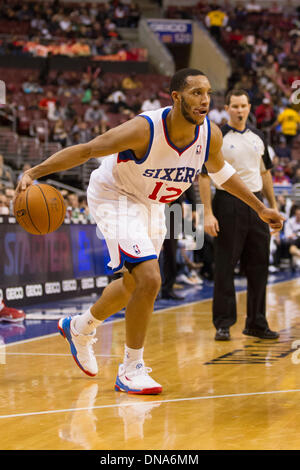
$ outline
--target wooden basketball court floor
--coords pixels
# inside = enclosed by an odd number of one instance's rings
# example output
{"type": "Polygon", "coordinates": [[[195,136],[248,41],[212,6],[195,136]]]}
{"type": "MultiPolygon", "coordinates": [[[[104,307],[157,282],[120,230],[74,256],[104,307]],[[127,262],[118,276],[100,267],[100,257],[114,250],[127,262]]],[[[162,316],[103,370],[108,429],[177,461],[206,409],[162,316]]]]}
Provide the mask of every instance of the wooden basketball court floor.
{"type": "Polygon", "coordinates": [[[232,337],[231,342],[215,342],[211,319],[211,298],[154,312],[145,350],[146,365],[153,368],[152,376],[163,385],[163,394],[155,396],[133,396],[114,391],[114,383],[118,364],[123,356],[124,320],[105,323],[98,331],[98,341],[95,346],[99,367],[99,376],[90,379],[79,370],[69,352],[68,345],[57,333],[8,344],[2,350],[2,363],[0,367],[0,450],[7,450],[246,450],[296,450],[300,448],[300,352],[297,347],[300,343],[300,278],[267,286],[268,317],[271,328],[280,331],[280,340],[261,340],[242,335],[245,315],[246,291],[237,294],[239,316],[237,324],[231,329],[232,337]]]}

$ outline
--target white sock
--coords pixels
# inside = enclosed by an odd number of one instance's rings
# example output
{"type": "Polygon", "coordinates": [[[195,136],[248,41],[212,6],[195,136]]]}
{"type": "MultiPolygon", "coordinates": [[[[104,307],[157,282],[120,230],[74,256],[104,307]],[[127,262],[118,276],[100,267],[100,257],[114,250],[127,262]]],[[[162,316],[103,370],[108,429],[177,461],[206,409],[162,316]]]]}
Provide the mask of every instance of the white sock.
{"type": "Polygon", "coordinates": [[[101,321],[96,319],[92,314],[89,308],[84,314],[76,316],[74,319],[74,327],[76,331],[77,332],[81,334],[90,334],[103,322],[101,321]]]}
{"type": "Polygon", "coordinates": [[[143,360],[143,356],[144,348],[137,349],[133,349],[128,347],[125,345],[124,358],[123,365],[124,363],[125,367],[131,363],[132,362],[140,360],[143,360]]]}

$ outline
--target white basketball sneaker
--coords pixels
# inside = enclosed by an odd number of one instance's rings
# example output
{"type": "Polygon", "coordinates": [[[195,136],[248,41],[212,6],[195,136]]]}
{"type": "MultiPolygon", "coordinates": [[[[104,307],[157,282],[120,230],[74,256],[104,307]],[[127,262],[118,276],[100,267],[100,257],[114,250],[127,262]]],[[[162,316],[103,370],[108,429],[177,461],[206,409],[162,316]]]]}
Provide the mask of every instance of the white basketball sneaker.
{"type": "Polygon", "coordinates": [[[92,346],[98,339],[94,338],[96,331],[91,334],[87,335],[80,334],[75,331],[71,324],[72,318],[73,317],[69,316],[59,320],[58,325],[58,329],[60,333],[69,343],[71,349],[71,353],[76,363],[81,370],[85,373],[90,376],[95,376],[98,372],[98,367],[97,363],[92,346]]]}
{"type": "Polygon", "coordinates": [[[126,392],[132,394],[158,394],[162,392],[162,386],[156,382],[147,374],[153,370],[145,366],[142,360],[131,362],[126,368],[123,363],[119,365],[118,374],[116,379],[115,388],[116,391],[121,391],[126,392]]]}

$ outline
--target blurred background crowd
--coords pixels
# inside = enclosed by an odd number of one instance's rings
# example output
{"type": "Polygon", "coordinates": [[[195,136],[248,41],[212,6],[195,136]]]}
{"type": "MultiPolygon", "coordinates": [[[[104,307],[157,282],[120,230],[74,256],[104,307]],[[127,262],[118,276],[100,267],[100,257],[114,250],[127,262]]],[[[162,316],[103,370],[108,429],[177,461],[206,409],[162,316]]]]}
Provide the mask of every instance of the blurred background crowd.
{"type": "MultiPolygon", "coordinates": [[[[106,57],[108,61],[116,57],[125,62],[147,61],[148,50],[123,38],[124,29],[137,29],[143,14],[143,5],[138,1],[68,2],[60,0],[40,2],[10,0],[0,5],[0,56],[43,57],[43,66],[36,69],[4,67],[0,66],[0,77],[6,84],[6,104],[0,105],[0,215],[12,214],[12,199],[16,183],[24,170],[63,147],[87,141],[143,111],[154,109],[171,104],[168,92],[169,77],[153,71],[146,74],[138,72],[107,72],[95,61],[80,70],[55,70],[50,67],[50,58],[56,55],[68,57],[106,57]]],[[[271,270],[298,269],[300,257],[300,128],[300,7],[291,1],[284,2],[234,1],[213,2],[205,1],[181,3],[149,0],[160,12],[163,19],[190,19],[201,24],[223,54],[229,58],[232,72],[226,89],[213,94],[209,118],[221,126],[229,118],[224,110],[224,96],[230,88],[243,88],[249,93],[252,105],[249,122],[263,131],[273,163],[272,175],[279,209],[286,217],[285,230],[272,241],[271,252],[271,270]],[[295,249],[292,257],[287,248],[294,241],[295,249]]],[[[66,202],[68,221],[92,224],[84,194],[90,171],[100,163],[94,160],[89,166],[56,177],[66,202]]],[[[194,255],[191,270],[197,269],[199,284],[203,278],[213,280],[213,248],[209,239],[204,249],[194,255]]]]}
{"type": "MultiPolygon", "coordinates": [[[[112,2],[94,3],[87,5],[80,3],[76,5],[56,1],[52,2],[40,2],[30,1],[26,3],[22,3],[16,0],[12,0],[6,4],[4,2],[0,7],[0,31],[8,34],[0,42],[0,53],[8,52],[14,54],[46,57],[50,54],[56,55],[77,56],[101,56],[114,54],[124,48],[124,53],[128,46],[122,39],[117,30],[121,27],[129,27],[136,28],[141,14],[137,3],[133,2],[126,4],[119,2],[112,2]]],[[[134,61],[134,53],[128,58],[134,61]]]]}

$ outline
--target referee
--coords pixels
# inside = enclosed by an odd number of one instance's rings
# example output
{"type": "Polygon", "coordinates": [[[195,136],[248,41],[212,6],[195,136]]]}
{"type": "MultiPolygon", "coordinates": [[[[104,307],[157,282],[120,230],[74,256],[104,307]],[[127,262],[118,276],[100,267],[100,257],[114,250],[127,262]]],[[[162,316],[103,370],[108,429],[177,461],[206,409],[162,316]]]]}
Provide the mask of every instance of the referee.
{"type": "MultiPolygon", "coordinates": [[[[266,289],[268,274],[270,238],[269,226],[261,220],[253,210],[239,199],[220,188],[216,188],[215,196],[212,204],[210,181],[204,166],[199,181],[201,199],[205,209],[205,231],[215,239],[215,248],[214,253],[215,265],[213,305],[213,323],[216,329],[215,340],[230,340],[230,328],[236,321],[237,316],[234,280],[234,270],[238,262],[247,279],[247,314],[245,327],[243,334],[264,339],[278,339],[279,333],[270,330],[266,317],[266,289]]],[[[243,90],[232,90],[227,95],[225,101],[225,109],[229,116],[228,123],[221,128],[223,135],[223,145],[222,150],[225,160],[230,163],[250,190],[261,200],[265,196],[271,208],[277,209],[270,169],[272,165],[267,146],[260,131],[251,128],[246,124],[251,107],[248,93],[243,90]]]]}

